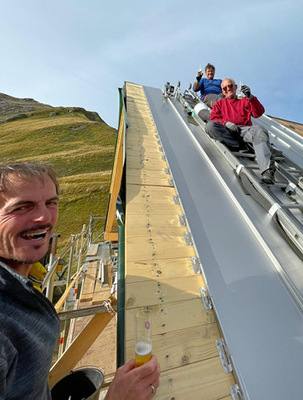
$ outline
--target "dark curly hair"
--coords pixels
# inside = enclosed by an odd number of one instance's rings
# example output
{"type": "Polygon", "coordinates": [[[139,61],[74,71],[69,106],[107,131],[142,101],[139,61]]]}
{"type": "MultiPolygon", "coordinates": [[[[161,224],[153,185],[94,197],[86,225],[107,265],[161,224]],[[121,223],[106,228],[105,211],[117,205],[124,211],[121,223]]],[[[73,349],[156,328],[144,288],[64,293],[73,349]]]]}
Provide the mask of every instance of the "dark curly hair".
{"type": "Polygon", "coordinates": [[[205,73],[207,69],[213,69],[215,72],[215,66],[209,63],[208,63],[205,68],[205,73]]]}

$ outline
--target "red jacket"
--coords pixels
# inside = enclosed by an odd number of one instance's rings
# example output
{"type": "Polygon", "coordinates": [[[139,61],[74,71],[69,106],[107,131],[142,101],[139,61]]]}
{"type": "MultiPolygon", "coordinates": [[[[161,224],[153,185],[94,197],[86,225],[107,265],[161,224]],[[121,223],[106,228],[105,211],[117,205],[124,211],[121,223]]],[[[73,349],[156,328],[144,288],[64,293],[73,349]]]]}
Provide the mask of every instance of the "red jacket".
{"type": "Polygon", "coordinates": [[[251,117],[258,118],[266,111],[263,106],[254,95],[250,101],[245,97],[241,99],[231,99],[225,98],[217,101],[212,109],[211,113],[210,120],[219,122],[224,125],[228,121],[241,126],[252,126],[251,117]]]}

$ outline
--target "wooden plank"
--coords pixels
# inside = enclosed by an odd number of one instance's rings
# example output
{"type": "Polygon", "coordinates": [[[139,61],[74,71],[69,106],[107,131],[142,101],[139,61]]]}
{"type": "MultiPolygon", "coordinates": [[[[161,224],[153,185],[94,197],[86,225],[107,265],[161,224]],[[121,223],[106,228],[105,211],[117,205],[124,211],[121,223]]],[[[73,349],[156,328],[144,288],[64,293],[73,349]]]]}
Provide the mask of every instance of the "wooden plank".
{"type": "Polygon", "coordinates": [[[161,160],[162,159],[153,159],[146,157],[141,157],[137,155],[133,157],[129,157],[127,160],[127,167],[131,169],[137,169],[141,170],[142,169],[156,171],[163,171],[167,168],[167,164],[166,162],[161,160]]]}
{"type": "Polygon", "coordinates": [[[97,280],[95,286],[92,302],[93,305],[101,304],[102,303],[110,297],[111,288],[112,284],[113,276],[113,269],[111,261],[104,266],[104,270],[106,277],[105,281],[107,285],[102,285],[100,279],[97,280]]]}
{"type": "Polygon", "coordinates": [[[140,133],[138,131],[136,136],[132,135],[133,136],[129,136],[129,129],[127,132],[127,136],[126,145],[143,146],[153,146],[158,149],[159,143],[159,139],[154,136],[156,135],[151,135],[143,134],[142,130],[140,133]]]}
{"type": "Polygon", "coordinates": [[[165,240],[156,243],[148,240],[140,240],[140,238],[130,238],[126,237],[127,255],[127,262],[139,260],[150,260],[163,259],[167,258],[170,259],[174,257],[177,258],[192,257],[196,256],[193,246],[186,246],[183,238],[179,237],[175,240],[165,240]]]}
{"type": "Polygon", "coordinates": [[[157,145],[162,142],[161,141],[156,128],[154,124],[152,123],[151,123],[147,125],[145,123],[140,126],[140,125],[139,121],[137,121],[135,129],[133,124],[128,128],[127,133],[126,144],[132,143],[135,142],[142,140],[151,140],[157,145]]]}
{"type": "MultiPolygon", "coordinates": [[[[145,261],[141,260],[137,260],[127,263],[126,271],[127,275],[127,283],[129,284],[134,282],[138,282],[151,279],[164,280],[170,278],[176,278],[180,277],[184,278],[188,276],[196,275],[193,268],[190,257],[185,258],[181,258],[175,259],[176,258],[162,260],[158,259],[154,261],[147,260],[145,261]]],[[[203,280],[203,286],[205,286],[205,282],[203,280]]],[[[201,277],[203,279],[202,274],[201,277]]]]}
{"type": "Polygon", "coordinates": [[[134,203],[143,203],[147,201],[150,203],[163,204],[171,204],[176,205],[172,197],[177,194],[174,187],[164,187],[152,186],[154,187],[148,186],[149,187],[133,185],[128,185],[127,190],[126,196],[126,200],[127,206],[129,202],[134,203]]]}
{"type": "MultiPolygon", "coordinates": [[[[171,332],[161,335],[152,335],[152,341],[153,353],[156,354],[161,368],[161,373],[170,369],[212,358],[218,357],[218,353],[215,341],[222,337],[216,323],[203,326],[198,326],[178,331],[171,332]]],[[[126,342],[126,360],[129,360],[134,357],[135,341],[131,340],[126,342]]]]}
{"type": "Polygon", "coordinates": [[[128,102],[127,111],[131,113],[134,112],[135,112],[138,110],[143,113],[145,114],[146,112],[150,114],[150,109],[148,105],[144,96],[141,97],[142,100],[134,102],[135,101],[130,101],[128,102]],[[141,101],[144,99],[146,101],[141,101]]]}
{"type": "Polygon", "coordinates": [[[89,256],[96,256],[98,252],[98,249],[99,245],[97,244],[91,244],[88,249],[86,255],[89,256]]]}
{"type": "MultiPolygon", "coordinates": [[[[132,215],[131,217],[127,217],[126,220],[127,229],[131,232],[134,229],[139,229],[145,227],[152,229],[156,227],[159,229],[170,227],[173,228],[182,228],[181,223],[178,215],[175,214],[171,215],[162,215],[164,214],[158,215],[142,214],[140,215],[132,215]]],[[[186,230],[186,227],[183,228],[186,230]]]]}
{"type": "Polygon", "coordinates": [[[137,159],[135,158],[140,158],[147,157],[151,160],[155,160],[153,161],[158,162],[166,161],[166,158],[164,161],[164,154],[161,146],[160,145],[149,147],[143,148],[135,143],[131,143],[126,146],[127,154],[127,161],[132,158],[137,159]]]}
{"type": "Polygon", "coordinates": [[[126,174],[126,180],[127,184],[148,185],[153,185],[171,187],[171,176],[167,174],[164,169],[155,171],[154,170],[138,169],[132,169],[128,168],[126,174]]]}
{"type": "Polygon", "coordinates": [[[156,227],[152,227],[149,225],[141,227],[137,227],[133,229],[129,229],[127,235],[127,239],[134,238],[138,238],[138,237],[142,240],[146,239],[151,242],[151,241],[156,243],[165,240],[179,240],[185,243],[184,238],[184,234],[189,232],[186,227],[164,227],[160,228],[156,227]]]}
{"type": "Polygon", "coordinates": [[[222,366],[218,357],[187,365],[161,373],[160,378],[160,385],[154,398],[156,400],[179,399],[202,400],[221,400],[226,397],[229,398],[230,386],[234,385],[235,381],[232,374],[225,374],[222,370],[222,366]]]}
{"type": "Polygon", "coordinates": [[[131,146],[133,147],[129,147],[126,149],[127,155],[126,163],[132,156],[140,158],[146,158],[160,162],[165,161],[166,163],[166,159],[164,154],[160,147],[156,149],[146,149],[146,151],[142,151],[142,148],[135,146],[131,146]]]}
{"type": "Polygon", "coordinates": [[[101,304],[109,298],[110,296],[111,291],[109,287],[102,287],[101,284],[96,283],[95,290],[92,301],[92,304],[95,305],[101,304]]]}
{"type": "Polygon", "coordinates": [[[99,263],[95,261],[89,263],[88,269],[85,275],[84,280],[83,289],[81,294],[80,301],[91,301],[93,298],[95,283],[96,278],[97,270],[99,263]]]}
{"type": "Polygon", "coordinates": [[[201,279],[201,275],[196,275],[192,276],[189,276],[185,278],[173,278],[165,280],[151,280],[139,282],[127,283],[125,286],[125,294],[126,308],[140,307],[165,303],[170,302],[182,301],[196,299],[201,299],[199,288],[203,285],[203,281],[201,279]]]}
{"type": "Polygon", "coordinates": [[[160,146],[159,146],[155,149],[144,148],[132,145],[133,146],[127,146],[126,151],[127,149],[127,156],[126,165],[128,165],[127,162],[130,158],[134,157],[138,157],[142,158],[143,157],[147,157],[150,159],[156,160],[163,161],[164,153],[160,150],[160,146]]]}
{"type": "Polygon", "coordinates": [[[155,185],[159,186],[162,184],[157,183],[157,179],[158,180],[166,179],[165,180],[171,179],[171,175],[166,173],[165,168],[162,164],[159,168],[159,166],[155,166],[155,169],[146,169],[142,170],[142,168],[127,168],[127,172],[126,175],[128,180],[131,177],[137,177],[142,179],[152,179],[155,181],[155,185]]]}
{"type": "Polygon", "coordinates": [[[169,180],[170,179],[172,179],[169,176],[160,178],[155,177],[137,176],[127,174],[127,183],[131,184],[146,185],[155,185],[157,184],[162,186],[167,187],[171,186],[169,180]]]}
{"type": "Polygon", "coordinates": [[[116,200],[120,189],[122,177],[124,162],[125,142],[124,144],[125,128],[125,119],[124,110],[122,109],[120,117],[120,121],[115,152],[113,169],[109,194],[109,202],[107,212],[106,225],[104,229],[104,240],[113,240],[118,241],[118,228],[116,218],[116,200]]]}
{"type": "Polygon", "coordinates": [[[128,114],[128,115],[130,118],[131,116],[133,121],[136,120],[139,122],[144,123],[144,127],[145,126],[148,124],[152,124],[153,122],[153,120],[151,114],[146,113],[142,112],[140,113],[139,109],[135,110],[134,109],[129,113],[128,114]]]}
{"type": "MultiPolygon", "coordinates": [[[[153,335],[164,334],[168,332],[178,331],[189,328],[192,328],[196,326],[202,326],[216,322],[216,318],[213,310],[207,310],[204,308],[201,299],[196,299],[174,302],[151,306],[153,313],[152,331],[153,335]]],[[[125,336],[127,341],[134,339],[134,315],[137,309],[130,306],[125,310],[125,336]]]]}
{"type": "Polygon", "coordinates": [[[147,103],[145,99],[145,101],[142,101],[141,99],[138,101],[129,101],[128,103],[127,112],[136,116],[137,115],[144,116],[149,115],[147,116],[151,117],[151,113],[147,103]]]}
{"type": "Polygon", "coordinates": [[[131,219],[133,215],[141,216],[141,214],[144,214],[152,216],[161,215],[170,215],[174,217],[175,217],[180,214],[183,214],[182,210],[180,206],[175,204],[160,204],[162,203],[156,204],[148,204],[148,208],[146,204],[136,204],[130,203],[128,204],[127,205],[127,214],[126,218],[130,217],[131,219]]]}

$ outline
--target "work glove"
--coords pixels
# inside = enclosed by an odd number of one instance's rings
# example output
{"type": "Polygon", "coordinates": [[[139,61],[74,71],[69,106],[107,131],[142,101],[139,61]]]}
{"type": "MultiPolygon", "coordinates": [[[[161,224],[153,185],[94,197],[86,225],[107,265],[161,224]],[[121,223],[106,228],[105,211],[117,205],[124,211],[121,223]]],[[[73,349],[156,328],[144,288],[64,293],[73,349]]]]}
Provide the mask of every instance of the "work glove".
{"type": "Polygon", "coordinates": [[[237,125],[233,123],[228,121],[228,122],[225,123],[226,128],[232,133],[238,133],[239,131],[239,129],[237,125]]]}
{"type": "Polygon", "coordinates": [[[252,96],[250,88],[246,85],[242,85],[241,88],[241,92],[249,99],[250,99],[254,96],[252,96]]]}
{"type": "Polygon", "coordinates": [[[203,75],[203,73],[200,69],[197,74],[196,79],[199,83],[203,75]]]}

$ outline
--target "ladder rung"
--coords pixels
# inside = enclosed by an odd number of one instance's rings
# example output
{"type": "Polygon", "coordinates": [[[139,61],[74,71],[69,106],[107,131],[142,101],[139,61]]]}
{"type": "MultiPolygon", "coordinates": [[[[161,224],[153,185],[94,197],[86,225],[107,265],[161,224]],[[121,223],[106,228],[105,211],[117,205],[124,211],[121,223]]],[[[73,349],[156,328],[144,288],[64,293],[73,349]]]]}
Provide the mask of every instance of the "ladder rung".
{"type": "Polygon", "coordinates": [[[299,208],[297,209],[303,208],[303,204],[299,203],[301,204],[297,203],[299,204],[281,204],[281,207],[285,208],[289,208],[289,209],[293,208],[294,209],[299,208]]]}

